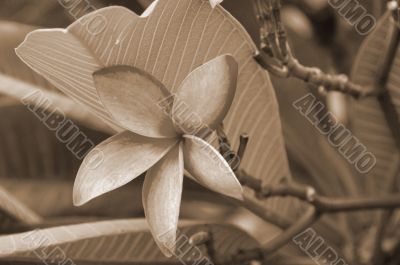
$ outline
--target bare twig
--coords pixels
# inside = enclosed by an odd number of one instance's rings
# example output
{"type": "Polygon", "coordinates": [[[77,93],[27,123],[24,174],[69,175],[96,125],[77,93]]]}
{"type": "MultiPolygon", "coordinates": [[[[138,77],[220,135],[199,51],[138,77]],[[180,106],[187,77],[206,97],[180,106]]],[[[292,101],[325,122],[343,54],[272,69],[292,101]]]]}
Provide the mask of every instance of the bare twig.
{"type": "Polygon", "coordinates": [[[319,218],[319,214],[314,207],[311,207],[300,219],[287,229],[285,230],[279,235],[268,242],[261,248],[252,249],[244,251],[239,252],[237,256],[233,257],[234,262],[241,263],[253,260],[266,260],[269,255],[270,255],[285,245],[292,240],[295,236],[303,231],[313,224],[319,218]]]}
{"type": "Polygon", "coordinates": [[[263,250],[264,256],[269,255],[288,243],[294,237],[301,232],[306,229],[319,219],[320,214],[314,207],[310,207],[304,215],[300,219],[287,229],[278,236],[273,239],[263,246],[263,250]]]}
{"type": "Polygon", "coordinates": [[[279,196],[284,197],[291,196],[307,202],[315,207],[320,213],[327,213],[364,210],[389,209],[400,208],[400,194],[393,194],[385,196],[372,198],[371,197],[345,198],[327,197],[317,194],[313,188],[308,186],[304,186],[294,183],[285,183],[272,186],[262,186],[261,182],[255,178],[245,174],[242,169],[238,178],[244,186],[245,185],[253,189],[263,199],[279,196]]]}
{"type": "Polygon", "coordinates": [[[291,224],[292,222],[291,221],[275,212],[274,210],[266,208],[263,203],[250,195],[246,194],[243,195],[243,201],[231,199],[227,199],[230,200],[238,206],[246,209],[251,212],[265,221],[278,227],[279,228],[284,229],[288,228],[291,224]]]}
{"type": "MultiPolygon", "coordinates": [[[[240,159],[241,161],[243,158],[248,144],[249,138],[250,137],[246,134],[241,134],[243,135],[240,135],[239,145],[237,153],[237,155],[240,159]]],[[[240,164],[239,165],[240,167],[240,164]]]]}
{"type": "Polygon", "coordinates": [[[280,15],[280,0],[254,0],[254,6],[256,11],[257,17],[260,22],[261,51],[255,55],[255,58],[261,66],[275,75],[287,78],[291,76],[325,89],[331,91],[337,91],[348,94],[356,98],[372,96],[376,96],[380,93],[373,88],[365,88],[350,81],[346,75],[333,75],[322,72],[319,68],[311,67],[307,67],[301,64],[292,54],[287,40],[286,35],[280,15]]]}

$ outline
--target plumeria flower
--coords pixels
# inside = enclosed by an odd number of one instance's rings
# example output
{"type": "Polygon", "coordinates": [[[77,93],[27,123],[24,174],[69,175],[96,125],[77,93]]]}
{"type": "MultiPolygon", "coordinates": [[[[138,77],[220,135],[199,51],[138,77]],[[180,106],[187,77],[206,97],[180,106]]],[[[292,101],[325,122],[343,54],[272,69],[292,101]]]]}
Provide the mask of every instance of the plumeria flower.
{"type": "Polygon", "coordinates": [[[124,185],[147,171],[142,193],[144,209],[153,237],[164,254],[170,256],[175,244],[182,189],[184,170],[195,180],[202,185],[216,192],[238,199],[242,199],[242,188],[228,164],[218,151],[198,135],[201,131],[214,129],[221,124],[231,105],[235,94],[238,71],[238,66],[234,58],[228,55],[222,55],[198,67],[187,76],[174,94],[153,76],[140,69],[129,66],[115,66],[104,68],[94,73],[93,77],[99,97],[113,119],[125,130],[100,144],[88,154],[79,170],[74,187],[74,205],[81,205],[102,194],[124,185]],[[165,108],[165,102],[171,102],[170,107],[165,108]]]}

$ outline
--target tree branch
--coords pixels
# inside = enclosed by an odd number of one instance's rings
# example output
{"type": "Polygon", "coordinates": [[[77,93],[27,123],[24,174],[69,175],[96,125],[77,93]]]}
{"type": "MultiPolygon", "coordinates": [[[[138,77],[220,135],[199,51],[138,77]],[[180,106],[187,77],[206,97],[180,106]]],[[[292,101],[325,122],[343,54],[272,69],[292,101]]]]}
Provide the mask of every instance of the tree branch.
{"type": "Polygon", "coordinates": [[[297,235],[306,229],[314,223],[320,216],[318,212],[314,207],[311,207],[300,219],[287,229],[277,236],[270,241],[265,244],[262,249],[260,248],[256,249],[252,249],[240,252],[238,255],[233,257],[233,263],[237,263],[239,264],[253,260],[266,260],[268,257],[270,255],[284,246],[289,242],[297,235]]]}
{"type": "Polygon", "coordinates": [[[281,234],[270,241],[264,245],[263,250],[264,256],[269,255],[288,243],[294,237],[301,232],[306,229],[319,219],[320,215],[314,207],[310,207],[306,213],[296,222],[281,234]]]}
{"type": "Polygon", "coordinates": [[[248,195],[244,194],[244,198],[243,201],[235,200],[236,204],[248,210],[264,220],[265,221],[269,223],[273,224],[282,229],[284,229],[288,228],[291,224],[290,220],[287,219],[263,206],[263,204],[259,201],[255,199],[248,195]]]}
{"type": "MultiPolygon", "coordinates": [[[[259,249],[255,249],[243,251],[232,258],[236,262],[242,262],[254,260],[264,260],[271,253],[277,250],[291,241],[294,236],[313,224],[322,214],[365,210],[390,209],[400,208],[400,194],[393,194],[376,198],[365,197],[353,198],[328,197],[317,194],[314,188],[308,186],[304,186],[293,182],[287,183],[283,183],[271,186],[263,186],[261,181],[247,174],[243,170],[239,170],[235,173],[240,182],[251,189],[258,195],[260,199],[266,199],[274,197],[293,197],[309,203],[312,207],[305,215],[290,226],[284,224],[281,228],[289,227],[278,236],[259,249]]],[[[255,200],[249,204],[243,203],[244,208],[251,209],[255,205],[259,205],[251,211],[265,220],[274,223],[275,217],[262,211],[263,207],[255,200]]]]}
{"type": "Polygon", "coordinates": [[[313,187],[304,186],[294,183],[285,183],[272,186],[263,186],[259,180],[246,174],[242,169],[237,175],[239,180],[243,184],[254,190],[260,197],[264,199],[279,196],[284,197],[291,196],[307,202],[316,208],[320,213],[328,213],[352,211],[366,210],[385,209],[391,209],[400,208],[400,194],[393,194],[385,196],[373,198],[368,197],[350,198],[346,198],[328,197],[317,194],[313,187]]]}
{"type": "Polygon", "coordinates": [[[286,33],[281,20],[280,10],[281,6],[279,0],[253,0],[256,13],[261,25],[260,31],[261,41],[261,51],[255,55],[256,61],[265,69],[277,76],[287,78],[291,76],[325,89],[329,91],[337,91],[348,94],[356,98],[374,96],[380,95],[373,87],[365,88],[351,82],[346,75],[333,75],[322,72],[319,68],[311,67],[307,67],[303,65],[293,56],[286,37],[286,33]]]}

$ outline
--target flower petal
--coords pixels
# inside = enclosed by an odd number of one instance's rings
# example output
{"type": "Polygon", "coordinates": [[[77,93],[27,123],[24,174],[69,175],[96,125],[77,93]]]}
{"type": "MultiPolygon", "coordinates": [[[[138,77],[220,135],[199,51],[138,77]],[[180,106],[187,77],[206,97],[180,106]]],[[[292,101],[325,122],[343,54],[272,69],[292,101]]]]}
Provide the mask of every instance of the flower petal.
{"type": "Polygon", "coordinates": [[[219,4],[223,2],[223,0],[210,0],[210,3],[213,8],[214,8],[219,4]]]}
{"type": "Polygon", "coordinates": [[[216,149],[200,138],[189,135],[185,135],[183,148],[185,169],[202,185],[216,192],[241,200],[243,199],[242,194],[243,191],[241,185],[227,162],[216,149]]]}
{"type": "Polygon", "coordinates": [[[165,100],[171,97],[167,89],[157,80],[149,74],[137,68],[129,66],[113,66],[99,70],[93,74],[96,88],[103,103],[116,121],[118,122],[126,129],[144,136],[159,138],[168,138],[176,136],[172,122],[168,114],[164,112],[161,103],[165,100]]]}
{"type": "Polygon", "coordinates": [[[146,171],[164,156],[176,143],[176,139],[152,139],[137,135],[128,131],[125,131],[110,138],[105,141],[92,150],[85,158],[79,170],[75,181],[73,195],[74,205],[81,205],[96,197],[113,190],[126,184],[146,171]]]}
{"type": "Polygon", "coordinates": [[[147,172],[143,188],[143,203],[145,214],[155,241],[165,255],[169,257],[173,253],[176,241],[176,234],[180,207],[183,181],[183,162],[182,147],[181,144],[175,146],[169,153],[147,172]]]}
{"type": "Polygon", "coordinates": [[[141,15],[141,17],[148,17],[154,10],[159,1],[160,0],[154,0],[144,11],[141,15]]]}
{"type": "Polygon", "coordinates": [[[201,129],[207,126],[211,129],[215,129],[222,121],[225,117],[233,101],[236,89],[238,70],[238,64],[232,56],[226,55],[222,55],[197,68],[189,74],[178,89],[174,101],[172,114],[174,122],[185,134],[195,134],[201,129]]]}

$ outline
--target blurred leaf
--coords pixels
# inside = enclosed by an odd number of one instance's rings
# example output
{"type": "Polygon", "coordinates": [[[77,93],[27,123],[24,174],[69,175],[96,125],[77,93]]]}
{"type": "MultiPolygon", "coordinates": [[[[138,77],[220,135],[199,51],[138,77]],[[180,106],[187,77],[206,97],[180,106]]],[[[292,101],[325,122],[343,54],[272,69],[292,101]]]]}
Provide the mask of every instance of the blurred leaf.
{"type": "MultiPolygon", "coordinates": [[[[336,19],[335,34],[333,41],[333,46],[331,47],[333,59],[335,60],[335,64],[339,69],[340,72],[348,73],[351,72],[354,61],[355,60],[360,48],[366,37],[365,35],[362,35],[357,32],[355,26],[348,22],[347,17],[340,14],[337,9],[332,9],[336,19]]],[[[385,13],[388,1],[366,0],[361,0],[357,2],[364,9],[365,9],[367,13],[372,15],[376,21],[385,13]]]]}
{"type": "Polygon", "coordinates": [[[137,1],[143,8],[147,8],[153,1],[154,3],[154,0],[137,0],[137,1]]]}
{"type": "Polygon", "coordinates": [[[141,14],[150,3],[154,1],[152,0],[98,0],[103,6],[107,6],[114,5],[123,6],[127,8],[138,14],[141,14]]]}
{"type": "Polygon", "coordinates": [[[270,257],[268,258],[267,263],[268,264],[281,265],[313,265],[317,262],[312,259],[312,258],[308,256],[304,253],[297,253],[297,255],[291,251],[291,252],[286,250],[282,250],[279,252],[274,254],[270,257]]]}
{"type": "MultiPolygon", "coordinates": [[[[372,195],[387,193],[393,186],[393,179],[397,177],[399,173],[399,152],[393,135],[378,99],[374,98],[368,98],[352,102],[351,119],[352,131],[376,158],[377,162],[374,168],[365,176],[360,184],[364,191],[372,195]]],[[[400,53],[390,54],[390,50],[394,50],[399,49],[395,39],[395,32],[399,30],[391,18],[391,14],[389,11],[379,22],[376,28],[366,39],[359,51],[352,73],[352,81],[366,87],[372,87],[379,91],[388,90],[391,96],[392,103],[398,108],[400,108],[400,103],[398,99],[398,94],[400,69],[399,65],[400,53]],[[390,58],[395,55],[394,59],[390,58]]]]}
{"type": "MultiPolygon", "coordinates": [[[[319,193],[329,196],[357,196],[362,194],[358,182],[362,180],[353,166],[333,147],[329,143],[327,138],[323,135],[298,111],[293,107],[293,103],[308,93],[316,92],[315,88],[297,79],[292,78],[286,79],[278,78],[273,76],[272,80],[275,87],[280,108],[283,130],[291,169],[293,177],[296,181],[310,185],[316,189],[319,193]]],[[[288,27],[288,35],[291,46],[296,57],[304,64],[310,66],[316,66],[327,71],[331,70],[330,65],[332,65],[329,59],[329,51],[316,43],[314,39],[305,38],[288,27]]],[[[352,242],[350,224],[358,225],[367,216],[363,215],[347,215],[339,214],[322,219],[320,225],[320,232],[323,237],[341,247],[345,247],[347,243],[352,242]]],[[[319,100],[324,103],[324,99],[316,95],[319,100]]]]}
{"type": "MultiPolygon", "coordinates": [[[[47,186],[46,180],[50,180],[63,179],[72,181],[78,169],[80,162],[55,136],[55,132],[51,131],[23,106],[12,104],[10,105],[3,105],[0,110],[0,177],[5,178],[12,179],[16,182],[12,186],[4,185],[4,197],[1,201],[0,206],[4,213],[9,213],[11,218],[5,219],[1,218],[0,230],[3,232],[9,232],[16,229],[23,229],[21,222],[29,225],[38,223],[37,215],[27,208],[28,207],[41,214],[37,207],[33,207],[35,201],[42,205],[46,205],[50,204],[54,206],[53,211],[59,206],[61,207],[64,199],[58,189],[52,190],[50,186],[48,191],[31,185],[31,192],[25,194],[25,199],[18,196],[14,193],[12,187],[26,186],[28,179],[35,179],[41,181],[39,187],[43,188],[47,186]],[[56,195],[48,201],[49,197],[42,198],[45,194],[50,195],[51,194],[56,195]],[[18,201],[13,202],[15,200],[7,194],[12,194],[18,201]]],[[[96,143],[101,141],[105,137],[100,134],[83,128],[83,131],[90,139],[96,143]]],[[[72,191],[63,194],[69,199],[72,197],[72,191]]],[[[4,184],[1,180],[0,185],[4,184]]]]}
{"type": "Polygon", "coordinates": [[[71,176],[71,180],[49,179],[38,178],[32,179],[0,179],[0,184],[23,203],[33,209],[48,220],[56,218],[71,216],[89,216],[101,218],[121,217],[119,218],[143,216],[143,211],[141,201],[141,184],[133,183],[114,192],[108,194],[93,201],[82,207],[74,207],[72,203],[72,198],[73,176],[71,176]],[[110,205],[118,205],[118,207],[110,207],[110,205]]]}
{"type": "MultiPolygon", "coordinates": [[[[45,218],[45,222],[52,222],[53,219],[72,217],[115,218],[143,217],[142,197],[141,193],[143,181],[143,176],[127,185],[95,199],[82,207],[73,207],[72,200],[73,176],[71,176],[71,180],[65,180],[58,177],[44,179],[39,176],[35,178],[0,178],[0,185],[20,201],[45,218]],[[118,205],[118,207],[110,207],[110,205],[118,205]]],[[[208,221],[219,222],[229,220],[229,214],[236,209],[229,201],[218,195],[203,188],[193,181],[187,178],[184,182],[184,189],[180,215],[181,218],[208,221]]]]}
{"type": "Polygon", "coordinates": [[[13,231],[13,230],[25,227],[26,228],[37,224],[41,221],[41,217],[27,207],[11,194],[4,189],[5,188],[0,187],[0,233],[8,233],[13,231]]]}
{"type": "Polygon", "coordinates": [[[205,245],[199,246],[199,252],[189,244],[190,236],[201,231],[209,232],[212,238],[210,242],[212,250],[212,256],[214,261],[222,262],[241,249],[251,249],[259,246],[255,240],[234,226],[214,224],[203,224],[185,221],[180,224],[177,241],[177,256],[171,259],[166,258],[157,247],[151,235],[144,219],[131,219],[129,220],[118,220],[89,223],[38,230],[20,234],[0,237],[0,245],[9,247],[2,248],[0,256],[3,260],[24,261],[34,262],[39,260],[56,263],[61,263],[68,258],[78,265],[91,263],[100,264],[116,263],[121,264],[133,264],[178,263],[178,258],[185,262],[194,261],[203,257],[209,258],[205,245]]]}
{"type": "Polygon", "coordinates": [[[396,248],[400,247],[400,210],[395,210],[397,211],[394,211],[390,219],[389,220],[388,225],[385,232],[383,244],[383,248],[386,253],[392,253],[396,251],[396,248]]]}
{"type": "Polygon", "coordinates": [[[2,0],[0,4],[0,20],[7,20],[22,23],[38,26],[58,27],[62,27],[72,22],[72,17],[68,15],[60,3],[60,1],[48,0],[2,0]]]}
{"type": "MultiPolygon", "coordinates": [[[[79,166],[80,162],[67,148],[68,147],[57,139],[55,132],[50,130],[24,106],[15,105],[1,108],[0,113],[0,176],[10,178],[28,178],[49,179],[68,179],[72,180],[76,173],[79,166]]],[[[105,138],[105,135],[81,127],[81,131],[95,144],[105,138]]]]}

